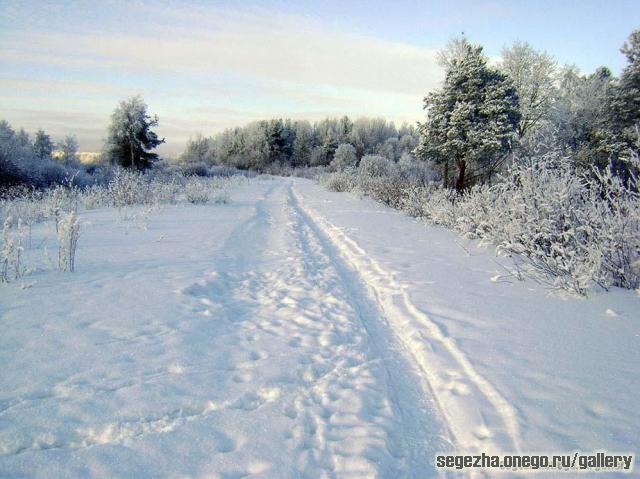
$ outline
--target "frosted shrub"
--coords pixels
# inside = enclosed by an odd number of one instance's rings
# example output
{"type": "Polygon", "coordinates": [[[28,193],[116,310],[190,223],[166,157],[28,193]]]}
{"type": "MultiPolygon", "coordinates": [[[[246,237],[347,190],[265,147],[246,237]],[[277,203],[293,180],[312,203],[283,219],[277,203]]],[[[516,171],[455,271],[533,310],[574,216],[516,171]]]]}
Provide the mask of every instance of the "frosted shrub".
{"type": "Polygon", "coordinates": [[[109,191],[114,206],[118,207],[129,206],[139,204],[146,204],[149,200],[149,187],[143,175],[138,172],[133,172],[122,169],[117,169],[115,174],[109,185],[109,191]]]}
{"type": "Polygon", "coordinates": [[[436,182],[439,178],[429,163],[421,160],[416,160],[410,153],[404,153],[398,161],[397,166],[400,175],[412,185],[417,185],[424,186],[436,182]]]}
{"type": "Polygon", "coordinates": [[[356,182],[355,171],[350,169],[334,173],[324,174],[319,176],[319,183],[328,190],[338,192],[348,192],[354,190],[356,186],[356,182]]]}
{"type": "Polygon", "coordinates": [[[359,180],[367,180],[373,178],[389,177],[395,174],[397,169],[396,164],[391,160],[379,155],[366,155],[361,158],[357,171],[359,180]]]}
{"type": "Polygon", "coordinates": [[[194,204],[206,204],[210,198],[210,185],[208,181],[195,177],[188,179],[185,188],[185,194],[188,202],[194,204]]]}
{"type": "Polygon", "coordinates": [[[153,204],[176,204],[182,189],[182,186],[176,177],[174,176],[169,178],[165,178],[161,180],[155,180],[149,184],[149,196],[147,201],[153,204]]]}
{"type": "Polygon", "coordinates": [[[423,214],[422,218],[430,222],[450,228],[454,227],[456,223],[459,209],[456,203],[457,196],[454,190],[442,187],[437,187],[426,190],[431,192],[429,197],[423,206],[423,214]]]}
{"type": "MultiPolygon", "coordinates": [[[[605,199],[599,210],[602,222],[598,227],[602,248],[601,254],[602,262],[602,269],[606,280],[613,285],[631,289],[640,288],[640,196],[638,192],[640,185],[637,177],[632,174],[626,185],[613,172],[611,165],[605,171],[596,170],[589,184],[593,197],[605,199]]],[[[631,171],[638,171],[640,165],[636,156],[630,160],[633,164],[631,171]]]]}
{"type": "Polygon", "coordinates": [[[357,187],[362,193],[370,196],[374,199],[383,203],[394,207],[398,207],[401,201],[403,187],[405,183],[400,176],[398,167],[392,160],[378,155],[366,155],[361,159],[358,167],[356,176],[357,180],[357,187]]]}
{"type": "MultiPolygon", "coordinates": [[[[528,274],[538,280],[556,287],[586,294],[594,283],[606,289],[612,286],[635,288],[640,284],[640,221],[638,196],[633,185],[623,184],[610,167],[602,171],[594,168],[588,176],[580,176],[575,173],[570,160],[552,152],[514,165],[506,172],[499,183],[491,187],[483,186],[474,188],[455,201],[454,224],[450,215],[446,218],[433,216],[428,220],[454,228],[470,237],[475,237],[496,243],[500,252],[515,253],[526,259],[525,267],[528,274]]],[[[433,204],[436,199],[432,196],[428,203],[433,204]]]]}
{"type": "Polygon", "coordinates": [[[109,189],[98,185],[93,185],[83,190],[80,194],[79,199],[84,208],[88,210],[94,209],[111,206],[112,200],[109,189]]]}
{"type": "Polygon", "coordinates": [[[432,188],[427,186],[409,185],[404,192],[403,198],[400,203],[399,208],[412,217],[425,218],[426,214],[425,206],[432,194],[432,188]]]}
{"type": "Polygon", "coordinates": [[[26,227],[27,231],[27,248],[31,248],[32,244],[32,227],[36,224],[45,221],[48,216],[48,207],[42,200],[42,195],[36,192],[31,192],[30,194],[7,203],[5,217],[11,216],[17,218],[22,226],[26,227]]]}
{"type": "Polygon", "coordinates": [[[48,218],[53,219],[56,225],[62,212],[77,211],[79,194],[77,189],[58,185],[44,193],[43,201],[44,209],[48,218]]]}
{"type": "Polygon", "coordinates": [[[18,221],[17,230],[12,232],[13,217],[8,217],[4,221],[0,239],[0,282],[9,282],[20,278],[23,273],[21,264],[23,248],[22,241],[22,229],[20,221],[18,221]]]}
{"type": "Polygon", "coordinates": [[[219,204],[225,204],[229,203],[230,199],[230,195],[229,190],[226,186],[224,186],[214,189],[211,199],[212,199],[214,203],[219,204]]]}
{"type": "Polygon", "coordinates": [[[355,147],[350,144],[343,143],[338,146],[336,150],[333,158],[330,164],[331,168],[335,171],[342,171],[346,169],[354,168],[357,163],[357,156],[355,147]]]}
{"type": "Polygon", "coordinates": [[[58,245],[58,266],[61,271],[66,271],[71,272],[75,271],[75,257],[80,230],[80,224],[76,213],[72,211],[61,215],[58,221],[57,233],[58,245]]]}
{"type": "Polygon", "coordinates": [[[625,183],[615,174],[611,166],[602,170],[594,169],[586,175],[578,175],[573,168],[573,162],[552,151],[533,158],[522,160],[507,170],[493,186],[479,185],[461,194],[428,181],[430,173],[426,168],[419,174],[411,173],[413,166],[408,158],[397,165],[381,157],[364,157],[356,175],[337,173],[321,177],[319,182],[333,191],[350,191],[354,189],[353,181],[359,191],[377,200],[428,222],[454,229],[469,238],[477,238],[497,245],[499,253],[516,254],[523,263],[525,273],[543,283],[585,295],[595,285],[605,288],[616,286],[632,289],[640,287],[640,199],[637,193],[640,185],[633,174],[625,183]]]}
{"type": "Polygon", "coordinates": [[[211,198],[216,204],[225,204],[230,202],[230,188],[239,186],[247,182],[247,178],[243,176],[234,176],[232,177],[218,177],[211,180],[212,189],[211,198]]]}

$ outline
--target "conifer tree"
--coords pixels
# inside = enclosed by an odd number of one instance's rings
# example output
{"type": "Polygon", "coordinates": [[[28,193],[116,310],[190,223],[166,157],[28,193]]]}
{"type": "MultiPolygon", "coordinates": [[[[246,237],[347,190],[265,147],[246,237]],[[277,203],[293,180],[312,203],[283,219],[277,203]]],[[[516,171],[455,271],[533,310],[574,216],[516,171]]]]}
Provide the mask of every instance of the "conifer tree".
{"type": "Polygon", "coordinates": [[[424,107],[427,111],[427,121],[419,125],[421,142],[414,152],[421,158],[431,160],[441,166],[445,185],[461,191],[478,180],[491,174],[517,139],[517,128],[520,118],[516,89],[506,75],[488,65],[481,46],[474,46],[463,38],[459,53],[448,63],[444,86],[439,90],[428,94],[424,100],[424,107]]]}

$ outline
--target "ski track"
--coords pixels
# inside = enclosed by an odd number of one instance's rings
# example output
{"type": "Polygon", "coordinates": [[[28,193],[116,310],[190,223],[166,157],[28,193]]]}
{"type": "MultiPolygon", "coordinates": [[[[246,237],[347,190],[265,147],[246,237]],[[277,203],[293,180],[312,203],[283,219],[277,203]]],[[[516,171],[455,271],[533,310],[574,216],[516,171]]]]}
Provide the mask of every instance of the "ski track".
{"type": "Polygon", "coordinates": [[[185,364],[144,370],[137,375],[82,382],[70,377],[48,389],[6,399],[0,407],[0,420],[11,420],[16,411],[37,409],[44,403],[69,404],[109,397],[126,389],[131,394],[144,395],[144,386],[182,378],[219,376],[224,387],[202,386],[189,401],[167,398],[169,404],[138,417],[126,413],[74,429],[58,424],[4,443],[0,434],[0,459],[46,450],[79,450],[113,444],[131,445],[146,438],[177,431],[196,421],[214,421],[239,412],[248,415],[253,428],[269,431],[266,436],[238,439],[238,434],[211,428],[208,434],[216,452],[231,457],[255,440],[278,444],[291,462],[285,466],[260,461],[260,466],[224,474],[258,474],[267,477],[423,477],[434,474],[434,455],[439,452],[455,450],[518,451],[519,435],[516,411],[473,366],[451,338],[412,303],[406,288],[341,230],[308,205],[291,180],[274,180],[254,205],[252,215],[234,229],[222,247],[208,277],[174,293],[199,322],[191,327],[199,336],[190,336],[179,321],[105,342],[99,347],[150,348],[170,339],[187,351],[200,347],[185,364]]]}
{"type": "MultiPolygon", "coordinates": [[[[411,301],[405,285],[396,280],[394,274],[386,270],[343,231],[307,206],[300,206],[322,232],[368,287],[371,296],[379,306],[390,328],[400,339],[413,362],[419,370],[416,376],[425,378],[452,435],[455,447],[466,451],[479,449],[500,452],[516,452],[520,450],[520,434],[516,409],[495,388],[489,381],[476,371],[471,363],[452,338],[448,337],[428,315],[418,309],[411,301]]],[[[300,195],[294,192],[294,196],[300,205],[304,205],[300,195]]]]}

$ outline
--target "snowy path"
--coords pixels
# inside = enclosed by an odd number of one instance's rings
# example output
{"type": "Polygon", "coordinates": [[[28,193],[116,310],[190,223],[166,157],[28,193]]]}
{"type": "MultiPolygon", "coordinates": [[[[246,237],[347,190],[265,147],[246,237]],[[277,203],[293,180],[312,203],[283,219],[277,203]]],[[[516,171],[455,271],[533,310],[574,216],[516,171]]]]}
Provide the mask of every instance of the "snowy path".
{"type": "Polygon", "coordinates": [[[406,286],[396,280],[395,275],[387,271],[341,230],[316,213],[311,214],[338,251],[333,257],[343,256],[359,275],[353,282],[359,281],[368,285],[371,295],[375,299],[381,317],[372,320],[383,320],[391,326],[386,335],[397,335],[405,347],[411,362],[417,367],[416,377],[425,379],[424,392],[432,392],[440,406],[440,413],[445,418],[456,445],[462,450],[473,451],[480,443],[483,450],[500,451],[503,445],[507,446],[505,452],[515,452],[521,447],[515,408],[496,391],[489,381],[479,374],[453,340],[412,303],[406,286]],[[504,435],[498,442],[491,440],[496,433],[504,435]],[[494,431],[493,424],[499,425],[494,431]],[[444,371],[446,378],[440,376],[444,371]]]}
{"type": "MultiPolygon", "coordinates": [[[[52,387],[2,398],[0,420],[5,427],[0,434],[0,472],[18,469],[34,475],[82,475],[87,465],[92,473],[124,474],[126,464],[137,466],[127,474],[241,477],[251,474],[267,477],[422,477],[431,473],[434,453],[449,447],[446,432],[413,364],[408,361],[380,310],[356,272],[341,260],[336,246],[301,205],[289,181],[277,180],[263,186],[263,195],[247,208],[251,212],[231,230],[203,279],[175,291],[157,290],[145,301],[167,303],[161,296],[171,294],[184,310],[180,317],[164,314],[141,326],[139,316],[129,331],[108,329],[110,338],[93,343],[96,348],[106,348],[119,359],[103,369],[99,364],[82,364],[83,371],[56,382],[52,387]]],[[[87,308],[77,342],[94,340],[91,330],[112,328],[87,308]]],[[[55,321],[73,321],[79,312],[66,311],[70,316],[55,321]]],[[[122,279],[139,274],[149,279],[149,273],[131,272],[122,279]]]]}
{"type": "MultiPolygon", "coordinates": [[[[303,180],[279,179],[255,182],[234,192],[232,205],[169,208],[150,218],[146,229],[124,231],[115,211],[86,212],[87,225],[80,243],[77,274],[41,273],[32,289],[0,288],[0,318],[5,334],[0,337],[0,477],[22,477],[369,478],[421,478],[434,476],[434,454],[444,451],[534,451],[593,446],[632,448],[639,417],[631,405],[636,392],[618,387],[637,376],[636,323],[627,320],[638,301],[627,294],[616,308],[621,319],[604,325],[614,329],[616,355],[598,376],[585,380],[580,364],[585,344],[573,357],[567,348],[545,349],[545,356],[534,355],[538,339],[526,320],[521,335],[511,335],[506,318],[528,314],[523,301],[537,314],[545,307],[565,309],[556,328],[560,335],[569,310],[576,310],[581,323],[599,328],[597,311],[605,303],[552,300],[522,286],[492,284],[487,253],[462,258],[449,233],[429,232],[407,218],[372,203],[325,192],[303,180]],[[489,312],[475,296],[496,295],[489,312]],[[572,378],[567,379],[561,354],[569,357],[572,378]],[[456,302],[447,294],[462,280],[456,302]],[[550,378],[557,371],[566,376],[555,385],[550,378]],[[585,430],[598,426],[594,443],[585,430]],[[556,404],[581,397],[564,409],[556,404]],[[555,432],[561,427],[571,443],[555,432]]],[[[598,330],[600,356],[608,343],[608,328],[598,330]]],[[[35,237],[51,234],[42,226],[35,237]]],[[[575,328],[568,329],[579,344],[575,328]]]]}

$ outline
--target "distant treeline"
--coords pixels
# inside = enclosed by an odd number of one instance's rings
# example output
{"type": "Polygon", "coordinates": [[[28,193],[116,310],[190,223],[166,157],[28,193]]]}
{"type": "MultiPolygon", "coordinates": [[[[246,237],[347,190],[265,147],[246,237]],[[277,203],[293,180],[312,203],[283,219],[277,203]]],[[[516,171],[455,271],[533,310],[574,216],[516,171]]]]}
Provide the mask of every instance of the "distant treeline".
{"type": "MultiPolygon", "coordinates": [[[[593,166],[603,168],[611,164],[621,177],[629,179],[640,147],[640,29],[632,33],[621,49],[629,62],[618,78],[605,66],[586,76],[573,66],[559,67],[553,57],[520,41],[503,50],[501,61],[494,68],[480,47],[463,38],[454,39],[440,53],[439,60],[446,73],[442,87],[427,94],[424,100],[425,120],[414,125],[397,125],[382,118],[334,118],[315,122],[275,119],[254,122],[242,127],[232,128],[210,137],[199,135],[189,140],[185,150],[171,167],[186,174],[208,174],[212,164],[253,170],[278,172],[301,167],[329,167],[334,170],[357,166],[365,155],[377,155],[397,163],[403,157],[424,162],[444,186],[462,191],[475,184],[490,182],[493,176],[518,159],[551,151],[570,158],[576,173],[591,171],[593,166]]],[[[33,139],[24,129],[16,131],[5,121],[0,121],[0,183],[20,182],[40,186],[73,180],[77,183],[100,182],[101,168],[108,169],[108,164],[141,170],[157,165],[168,165],[152,151],[166,140],[153,131],[160,121],[148,113],[147,104],[139,96],[122,101],[113,112],[99,166],[85,166],[78,161],[77,142],[72,135],[57,144],[61,153],[54,158],[54,143],[46,132],[39,130],[33,139]]]]}
{"type": "Polygon", "coordinates": [[[415,126],[405,124],[397,128],[393,123],[381,118],[359,118],[354,121],[345,116],[338,119],[327,119],[317,122],[276,119],[253,122],[244,127],[229,129],[211,138],[199,136],[189,141],[186,149],[181,156],[181,161],[223,164],[243,169],[251,169],[262,170],[272,165],[297,167],[329,165],[334,158],[336,151],[341,144],[353,145],[358,159],[367,154],[378,154],[397,162],[403,154],[409,154],[419,145],[419,135],[415,126]]]}
{"type": "Polygon", "coordinates": [[[244,127],[233,128],[208,138],[199,136],[190,140],[180,160],[187,164],[223,164],[245,169],[265,170],[274,165],[297,167],[330,165],[341,145],[350,145],[355,149],[356,165],[363,156],[376,154],[397,162],[405,153],[427,162],[447,186],[462,189],[487,180],[517,159],[552,150],[570,158],[577,172],[589,171],[593,165],[604,167],[612,163],[619,175],[627,176],[640,145],[640,29],[632,33],[620,50],[629,62],[618,78],[605,66],[590,74],[583,74],[573,65],[560,67],[551,55],[536,50],[526,43],[518,42],[503,50],[501,60],[496,67],[491,66],[481,47],[463,38],[454,39],[440,53],[440,62],[446,73],[444,84],[440,89],[428,93],[424,100],[425,120],[415,126],[406,124],[398,128],[392,123],[379,118],[362,118],[355,120],[346,117],[315,122],[276,119],[254,122],[244,127]]]}

